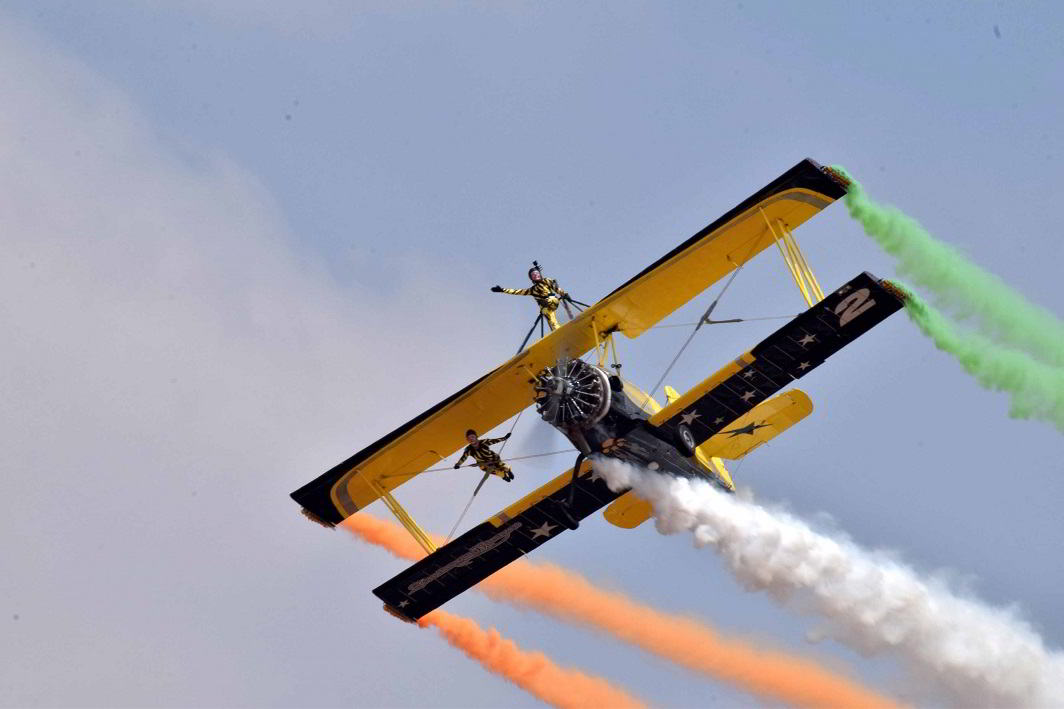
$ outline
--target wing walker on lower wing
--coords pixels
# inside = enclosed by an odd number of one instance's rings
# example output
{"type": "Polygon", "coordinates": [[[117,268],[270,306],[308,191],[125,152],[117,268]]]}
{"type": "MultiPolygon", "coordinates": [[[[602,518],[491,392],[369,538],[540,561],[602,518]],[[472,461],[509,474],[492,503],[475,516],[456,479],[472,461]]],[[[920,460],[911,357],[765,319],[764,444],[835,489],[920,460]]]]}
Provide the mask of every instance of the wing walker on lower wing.
{"type": "MultiPolygon", "coordinates": [[[[846,179],[806,159],[602,299],[558,324],[556,314],[560,302],[576,303],[536,263],[529,273],[531,288],[492,290],[534,297],[550,332],[506,363],[291,494],[309,518],[331,527],[379,498],[427,552],[423,559],[373,590],[393,616],[414,621],[518,558],[605,507],[606,520],[624,529],[637,526],[651,516],[649,504],[626,491],[612,492],[590,463],[590,456],[613,457],[662,474],[703,479],[730,493],[735,487],[723,459],[737,460],[811,413],[812,403],[800,389],[779,392],[903,306],[904,295],[896,286],[865,271],[825,296],[791,231],[846,193],[846,179]],[[775,243],[809,308],[681,396],[668,387],[666,407],[621,377],[612,338],[618,333],[636,338],[722,277],[734,277],[747,261],[775,243]],[[439,549],[396,500],[392,491],[466,445],[463,461],[469,455],[486,474],[512,480],[510,468],[491,446],[506,440],[478,438],[477,432],[490,430],[534,403],[538,416],[568,437],[578,453],[573,467],[439,549]],[[594,358],[580,359],[594,348],[594,358]]],[[[709,323],[716,300],[696,327],[709,323]]]]}

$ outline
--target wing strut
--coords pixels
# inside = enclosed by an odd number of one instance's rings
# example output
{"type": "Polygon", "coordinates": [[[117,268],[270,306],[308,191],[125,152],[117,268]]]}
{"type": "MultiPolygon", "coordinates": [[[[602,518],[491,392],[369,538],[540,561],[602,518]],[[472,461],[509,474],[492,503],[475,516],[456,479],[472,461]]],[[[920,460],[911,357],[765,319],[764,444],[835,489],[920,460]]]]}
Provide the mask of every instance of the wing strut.
{"type": "Polygon", "coordinates": [[[375,480],[367,481],[396,518],[422,548],[429,554],[433,553],[437,548],[429,536],[404,509],[388,490],[379,485],[375,480]]]}
{"type": "Polygon", "coordinates": [[[777,218],[775,228],[763,211],[759,206],[759,211],[772,235],[774,240],[804,299],[810,307],[824,299],[824,294],[812,270],[800,249],[794,236],[781,219],[777,218]]]}

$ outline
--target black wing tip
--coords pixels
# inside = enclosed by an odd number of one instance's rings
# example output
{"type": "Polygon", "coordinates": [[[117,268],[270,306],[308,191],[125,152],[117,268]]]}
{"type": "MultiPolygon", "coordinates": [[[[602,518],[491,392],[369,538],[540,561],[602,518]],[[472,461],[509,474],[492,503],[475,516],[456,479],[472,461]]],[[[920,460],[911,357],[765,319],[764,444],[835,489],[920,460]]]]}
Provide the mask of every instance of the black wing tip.
{"type": "Polygon", "coordinates": [[[417,619],[408,616],[387,603],[383,603],[383,610],[390,615],[405,623],[413,624],[417,625],[417,619]]]}
{"type": "Polygon", "coordinates": [[[329,529],[334,529],[337,523],[322,518],[306,507],[301,507],[300,511],[303,516],[315,523],[329,529]]]}
{"type": "Polygon", "coordinates": [[[290,497],[300,506],[302,514],[313,521],[326,527],[333,527],[343,521],[344,517],[336,508],[329,495],[329,489],[322,486],[313,487],[309,485],[290,493],[290,497]]]}
{"type": "Polygon", "coordinates": [[[904,304],[908,302],[910,295],[902,286],[887,279],[879,279],[878,282],[881,287],[904,304]]]}
{"type": "Polygon", "coordinates": [[[815,165],[826,175],[838,185],[844,192],[848,192],[853,181],[846,174],[830,166],[822,166],[807,158],[807,160],[815,165]]]}

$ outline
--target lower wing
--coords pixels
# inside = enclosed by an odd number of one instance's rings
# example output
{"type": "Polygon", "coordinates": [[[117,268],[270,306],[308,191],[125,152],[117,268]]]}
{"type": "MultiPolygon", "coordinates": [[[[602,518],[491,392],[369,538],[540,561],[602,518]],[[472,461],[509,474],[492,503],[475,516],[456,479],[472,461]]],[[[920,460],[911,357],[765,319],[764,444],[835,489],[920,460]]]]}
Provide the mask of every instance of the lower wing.
{"type": "Polygon", "coordinates": [[[503,511],[428,555],[373,591],[384,603],[389,612],[411,620],[418,619],[559,534],[620,496],[608,488],[604,480],[593,472],[590,462],[585,461],[575,481],[570,469],[503,511]]]}

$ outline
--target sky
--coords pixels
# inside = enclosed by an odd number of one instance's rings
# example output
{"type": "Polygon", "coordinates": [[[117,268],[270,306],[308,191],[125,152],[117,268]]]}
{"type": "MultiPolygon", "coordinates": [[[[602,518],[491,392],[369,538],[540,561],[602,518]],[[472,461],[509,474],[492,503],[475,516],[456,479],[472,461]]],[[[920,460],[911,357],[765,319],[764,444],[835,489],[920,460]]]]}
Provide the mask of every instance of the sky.
{"type": "MultiPolygon", "coordinates": [[[[529,301],[489,293],[492,284],[522,288],[532,258],[581,301],[594,302],[804,157],[845,165],[876,199],[892,203],[1058,316],[1064,311],[1059,282],[1064,103],[1063,11],[1058,4],[967,3],[327,2],[7,2],[0,5],[0,145],[5,169],[0,172],[0,435],[5,493],[0,502],[0,706],[534,706],[535,701],[450,649],[432,632],[396,623],[369,592],[404,563],[301,518],[288,493],[510,357],[536,315],[529,301]]],[[[1025,617],[1052,647],[1064,648],[1060,438],[1049,425],[1009,420],[1005,396],[984,391],[897,314],[802,381],[815,413],[731,471],[757,496],[823,522],[1025,617]]],[[[717,560],[647,526],[627,532],[594,518],[534,553],[665,610],[688,613],[728,632],[822,660],[897,698],[920,698],[890,657],[862,657],[829,640],[811,644],[818,623],[741,588],[717,560]]],[[[696,678],[635,650],[469,593],[446,606],[559,660],[608,677],[657,706],[764,704],[732,687],[696,678]]],[[[835,204],[795,233],[826,290],[865,270],[892,277],[895,266],[835,204]]],[[[778,256],[768,251],[744,270],[715,312],[722,318],[791,315],[804,307],[778,256]]],[[[763,322],[703,328],[667,381],[682,392],[767,335],[777,325],[763,322]]],[[[463,471],[424,475],[397,495],[426,528],[446,533],[478,478],[463,471]]],[[[516,463],[514,484],[489,481],[464,524],[470,527],[569,466],[565,456],[516,463]]],[[[628,378],[650,387],[688,333],[676,327],[617,342],[628,378]]],[[[517,456],[565,447],[561,436],[526,416],[506,452],[517,456]]],[[[689,323],[708,305],[708,292],[669,320],[689,323]]]]}

